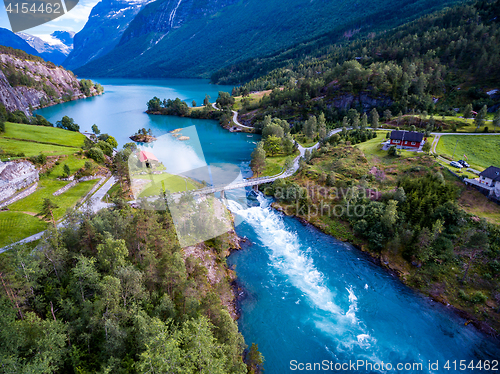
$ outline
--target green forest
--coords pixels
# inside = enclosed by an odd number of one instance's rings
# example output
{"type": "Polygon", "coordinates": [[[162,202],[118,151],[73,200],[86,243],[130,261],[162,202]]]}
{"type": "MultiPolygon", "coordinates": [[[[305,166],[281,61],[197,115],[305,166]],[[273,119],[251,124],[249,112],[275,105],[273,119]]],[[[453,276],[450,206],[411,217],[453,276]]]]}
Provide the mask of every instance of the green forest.
{"type": "Polygon", "coordinates": [[[244,83],[233,89],[233,96],[247,95],[251,92],[272,89],[272,93],[262,99],[258,105],[248,105],[244,110],[250,111],[260,108],[256,118],[262,119],[264,115],[272,112],[282,118],[298,117],[304,120],[311,113],[324,112],[328,121],[340,121],[351,107],[365,112],[376,106],[381,111],[389,109],[394,113],[407,113],[412,110],[438,114],[455,115],[457,107],[460,111],[468,104],[472,104],[474,110],[478,111],[486,104],[490,112],[499,108],[499,97],[486,94],[488,89],[494,89],[500,80],[500,47],[498,43],[500,32],[499,25],[500,1],[480,1],[471,5],[461,5],[434,13],[390,31],[366,34],[347,42],[307,48],[307,53],[303,53],[304,46],[300,45],[279,55],[255,59],[223,69],[212,76],[212,81],[218,83],[244,83]]]}
{"type": "MultiPolygon", "coordinates": [[[[207,269],[195,256],[184,256],[178,243],[170,214],[164,211],[130,209],[126,204],[118,204],[115,208],[95,214],[71,212],[64,228],[50,228],[35,251],[31,246],[17,246],[0,257],[0,274],[2,285],[0,300],[0,372],[5,373],[209,373],[247,373],[247,368],[242,359],[245,347],[244,340],[226,306],[233,298],[230,283],[231,278],[225,266],[225,257],[230,246],[228,234],[211,240],[202,247],[213,256],[219,278],[209,283],[207,269]]],[[[254,345],[249,352],[250,370],[263,360],[254,345]]]]}

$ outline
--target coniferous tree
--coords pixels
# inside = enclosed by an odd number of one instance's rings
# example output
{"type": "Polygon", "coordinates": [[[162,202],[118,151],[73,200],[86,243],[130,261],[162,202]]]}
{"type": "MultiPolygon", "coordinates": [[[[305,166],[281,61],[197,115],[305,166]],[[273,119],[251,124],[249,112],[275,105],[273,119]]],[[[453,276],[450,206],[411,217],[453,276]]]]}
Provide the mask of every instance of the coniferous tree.
{"type": "Polygon", "coordinates": [[[324,113],[320,113],[319,117],[318,118],[318,130],[320,140],[325,138],[327,133],[326,126],[326,122],[324,113]]]}
{"type": "Polygon", "coordinates": [[[377,129],[379,126],[379,116],[378,112],[374,107],[370,113],[370,118],[371,126],[373,129],[377,129]]]}
{"type": "Polygon", "coordinates": [[[210,96],[207,94],[206,94],[204,99],[203,104],[205,107],[209,107],[210,105],[210,96]]]}
{"type": "Polygon", "coordinates": [[[485,104],[478,113],[475,118],[474,123],[476,127],[476,132],[478,131],[480,127],[484,125],[486,119],[487,111],[487,107],[485,104]]]}
{"type": "Polygon", "coordinates": [[[365,130],[367,128],[368,122],[368,118],[366,114],[367,113],[363,113],[363,114],[361,118],[360,126],[361,130],[365,130]]]}
{"type": "Polygon", "coordinates": [[[51,219],[52,222],[55,227],[55,220],[54,215],[53,213],[55,209],[60,208],[48,198],[45,198],[42,204],[42,209],[40,213],[37,216],[43,217],[45,220],[51,219]]]}
{"type": "Polygon", "coordinates": [[[304,132],[306,136],[310,139],[313,139],[317,131],[317,120],[315,116],[310,116],[308,120],[305,121],[304,126],[304,132]]]}
{"type": "Polygon", "coordinates": [[[500,127],[500,107],[496,112],[493,121],[493,125],[495,129],[495,132],[497,127],[500,127]]]}
{"type": "Polygon", "coordinates": [[[472,118],[473,114],[472,113],[472,108],[473,110],[472,104],[468,103],[464,109],[463,116],[464,119],[467,119],[472,118]]]}

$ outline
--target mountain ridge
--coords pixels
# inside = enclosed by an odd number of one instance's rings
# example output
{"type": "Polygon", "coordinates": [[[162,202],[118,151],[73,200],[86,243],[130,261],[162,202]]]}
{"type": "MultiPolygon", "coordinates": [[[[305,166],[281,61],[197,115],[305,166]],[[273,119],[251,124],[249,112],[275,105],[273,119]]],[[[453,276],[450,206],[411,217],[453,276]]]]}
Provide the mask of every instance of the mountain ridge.
{"type": "Polygon", "coordinates": [[[120,40],[122,35],[132,20],[144,5],[152,0],[102,0],[94,6],[83,29],[74,36],[74,48],[62,65],[72,70],[106,54],[114,48],[120,40]]]}
{"type": "MultiPolygon", "coordinates": [[[[285,2],[281,0],[266,3],[265,7],[256,0],[225,1],[201,0],[159,0],[144,7],[131,22],[114,49],[107,54],[75,70],[77,74],[89,76],[132,77],[200,77],[207,78],[222,67],[254,57],[276,52],[285,47],[337,30],[343,30],[347,24],[354,28],[345,32],[357,33],[357,29],[369,29],[375,26],[364,24],[374,15],[392,14],[390,19],[382,21],[392,24],[399,24],[408,18],[414,19],[418,11],[426,13],[460,1],[452,0],[438,3],[428,0],[415,0],[402,4],[400,0],[384,1],[369,1],[361,0],[357,3],[295,0],[285,2]],[[196,7],[196,13],[188,11],[196,7]]],[[[373,23],[380,22],[374,18],[373,23]]]]}

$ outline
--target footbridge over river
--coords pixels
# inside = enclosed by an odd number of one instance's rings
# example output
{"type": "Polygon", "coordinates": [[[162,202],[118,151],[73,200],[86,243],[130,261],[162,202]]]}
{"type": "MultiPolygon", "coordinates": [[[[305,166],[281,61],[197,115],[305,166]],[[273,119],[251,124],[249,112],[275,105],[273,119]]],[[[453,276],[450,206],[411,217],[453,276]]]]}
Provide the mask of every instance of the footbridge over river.
{"type": "Polygon", "coordinates": [[[224,197],[224,192],[229,190],[247,187],[257,186],[265,183],[269,183],[281,178],[285,178],[292,175],[296,170],[292,168],[279,174],[274,176],[248,179],[244,179],[240,181],[229,184],[225,184],[216,186],[211,186],[196,190],[190,190],[189,193],[197,196],[216,193],[216,192],[220,192],[222,197],[224,197]]]}

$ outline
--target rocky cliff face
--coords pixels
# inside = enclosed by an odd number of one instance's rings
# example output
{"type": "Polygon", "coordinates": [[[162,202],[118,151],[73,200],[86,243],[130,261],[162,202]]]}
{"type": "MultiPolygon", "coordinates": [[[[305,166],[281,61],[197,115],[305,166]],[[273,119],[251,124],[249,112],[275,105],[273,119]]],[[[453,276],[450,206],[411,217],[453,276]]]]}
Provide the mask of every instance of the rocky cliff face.
{"type": "Polygon", "coordinates": [[[74,36],[74,48],[62,65],[70,69],[74,69],[104,55],[114,48],[117,44],[130,23],[145,4],[152,0],[101,0],[92,10],[88,21],[82,30],[74,36]]]}
{"type": "MultiPolygon", "coordinates": [[[[35,109],[37,108],[51,105],[65,100],[67,101],[87,97],[80,87],[80,83],[72,72],[36,57],[27,55],[20,57],[20,51],[16,51],[18,55],[5,53],[0,52],[0,101],[8,111],[22,110],[28,116],[31,108],[35,109]]],[[[96,95],[97,91],[93,86],[90,90],[90,96],[96,95]]]]}
{"type": "Polygon", "coordinates": [[[331,108],[332,107],[343,110],[348,110],[352,108],[362,108],[363,112],[368,112],[371,108],[376,107],[389,107],[393,102],[392,98],[382,95],[375,95],[370,92],[363,91],[358,94],[346,93],[338,93],[335,97],[326,99],[327,107],[331,108]]]}
{"type": "Polygon", "coordinates": [[[227,6],[237,2],[237,0],[221,0],[211,1],[189,0],[157,0],[146,7],[136,16],[124,33],[118,45],[122,45],[134,38],[137,38],[150,33],[157,33],[156,37],[151,41],[151,45],[154,45],[173,29],[179,28],[184,24],[191,22],[195,22],[200,19],[213,17],[220,11],[227,6]]]}

